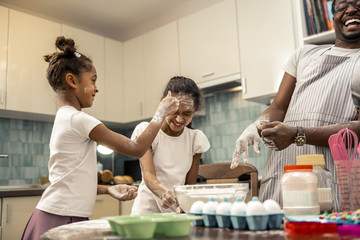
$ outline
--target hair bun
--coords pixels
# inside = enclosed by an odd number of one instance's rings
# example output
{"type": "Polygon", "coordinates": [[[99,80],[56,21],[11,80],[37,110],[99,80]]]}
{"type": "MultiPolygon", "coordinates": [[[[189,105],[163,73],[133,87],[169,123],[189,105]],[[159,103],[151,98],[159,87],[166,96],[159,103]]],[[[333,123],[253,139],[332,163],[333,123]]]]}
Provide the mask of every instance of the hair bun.
{"type": "Polygon", "coordinates": [[[55,44],[58,49],[64,52],[65,55],[73,55],[76,51],[75,43],[73,39],[69,38],[65,38],[64,36],[60,36],[58,37],[57,38],[55,44]]]}

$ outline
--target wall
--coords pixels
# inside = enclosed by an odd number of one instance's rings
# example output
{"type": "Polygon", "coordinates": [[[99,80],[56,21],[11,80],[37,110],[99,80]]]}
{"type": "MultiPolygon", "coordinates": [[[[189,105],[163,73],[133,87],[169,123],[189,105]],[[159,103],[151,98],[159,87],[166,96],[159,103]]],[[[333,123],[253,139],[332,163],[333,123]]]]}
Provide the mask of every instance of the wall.
{"type": "MultiPolygon", "coordinates": [[[[193,120],[193,127],[202,130],[206,135],[211,143],[211,147],[209,151],[203,154],[202,159],[204,164],[219,162],[231,162],[236,141],[246,127],[257,119],[261,112],[268,106],[260,104],[242,100],[242,93],[238,91],[239,92],[228,92],[216,93],[206,97],[205,102],[205,116],[195,117],[193,120]]],[[[267,154],[267,147],[261,142],[261,155],[259,156],[254,153],[252,146],[249,149],[249,163],[255,166],[258,169],[260,177],[263,173],[263,171],[267,154]]]]}
{"type": "MultiPolygon", "coordinates": [[[[52,123],[36,121],[0,118],[0,154],[9,154],[9,158],[0,159],[0,185],[40,184],[40,177],[48,176],[48,172],[47,167],[49,155],[49,148],[48,146],[52,128],[52,123]]],[[[245,128],[256,119],[266,106],[242,100],[241,92],[231,92],[227,93],[217,93],[205,98],[205,116],[198,116],[193,119],[193,127],[202,130],[207,136],[211,144],[211,149],[202,156],[203,164],[217,162],[231,162],[233,150],[237,139],[245,128]]],[[[262,154],[258,157],[250,147],[249,153],[249,162],[259,169],[259,175],[262,175],[267,151],[265,145],[261,143],[262,154]]],[[[124,160],[130,161],[134,159],[115,152],[115,174],[120,175],[124,174],[124,160]]],[[[98,160],[103,163],[105,169],[111,169],[111,165],[112,156],[98,154],[98,160]]],[[[133,129],[128,129],[121,133],[129,137],[133,129]]]]}

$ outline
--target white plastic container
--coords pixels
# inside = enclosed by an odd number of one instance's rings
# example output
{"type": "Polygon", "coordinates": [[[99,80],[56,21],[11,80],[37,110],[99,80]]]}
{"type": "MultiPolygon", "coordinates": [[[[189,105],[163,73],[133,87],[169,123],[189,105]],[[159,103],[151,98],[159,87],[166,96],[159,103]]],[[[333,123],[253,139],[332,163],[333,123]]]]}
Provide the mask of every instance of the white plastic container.
{"type": "Polygon", "coordinates": [[[313,215],[320,214],[320,207],[318,197],[318,183],[316,175],[312,171],[314,166],[310,165],[290,165],[288,166],[284,166],[285,173],[281,179],[281,184],[283,203],[283,210],[285,215],[313,215]]]}
{"type": "Polygon", "coordinates": [[[318,196],[320,208],[320,212],[331,212],[333,208],[332,184],[332,175],[330,171],[325,167],[325,160],[323,154],[310,154],[308,155],[299,155],[296,160],[298,165],[313,165],[313,173],[317,176],[318,182],[318,196]]]}

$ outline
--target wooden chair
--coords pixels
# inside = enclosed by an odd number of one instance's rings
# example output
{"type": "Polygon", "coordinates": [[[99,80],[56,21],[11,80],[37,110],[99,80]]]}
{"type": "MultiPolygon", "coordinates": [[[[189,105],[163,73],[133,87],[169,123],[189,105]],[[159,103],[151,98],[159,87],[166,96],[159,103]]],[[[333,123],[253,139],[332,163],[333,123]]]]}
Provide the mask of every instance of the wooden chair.
{"type": "Polygon", "coordinates": [[[258,171],[253,165],[249,164],[240,163],[238,167],[234,169],[230,169],[230,163],[214,163],[212,164],[205,164],[199,166],[198,176],[205,179],[207,184],[216,183],[236,183],[240,182],[239,179],[240,176],[250,173],[250,179],[251,197],[258,196],[258,171]]]}

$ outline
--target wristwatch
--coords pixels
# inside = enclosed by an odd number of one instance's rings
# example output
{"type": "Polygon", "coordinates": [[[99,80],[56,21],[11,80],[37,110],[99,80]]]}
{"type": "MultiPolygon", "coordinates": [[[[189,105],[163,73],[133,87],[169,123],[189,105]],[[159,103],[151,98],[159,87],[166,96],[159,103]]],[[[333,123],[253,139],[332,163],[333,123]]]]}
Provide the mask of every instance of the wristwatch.
{"type": "Polygon", "coordinates": [[[303,128],[298,126],[297,129],[297,135],[294,140],[294,142],[295,142],[297,146],[303,146],[306,142],[307,139],[306,138],[303,128]]]}

